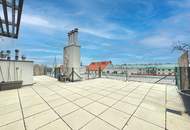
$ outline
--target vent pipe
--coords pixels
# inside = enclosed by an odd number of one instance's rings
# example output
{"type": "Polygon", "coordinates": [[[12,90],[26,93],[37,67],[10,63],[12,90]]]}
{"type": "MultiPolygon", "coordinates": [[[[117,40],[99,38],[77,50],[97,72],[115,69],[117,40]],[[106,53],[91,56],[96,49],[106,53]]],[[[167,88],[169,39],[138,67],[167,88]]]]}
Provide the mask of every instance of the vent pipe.
{"type": "Polygon", "coordinates": [[[19,50],[17,49],[15,49],[15,60],[19,60],[19,50]]]}
{"type": "Polygon", "coordinates": [[[2,49],[0,53],[0,58],[3,59],[4,53],[4,51],[2,49]]]}
{"type": "Polygon", "coordinates": [[[74,31],[74,44],[78,44],[78,28],[75,28],[74,31]]]}
{"type": "Polygon", "coordinates": [[[11,51],[9,50],[7,50],[7,60],[11,60],[10,53],[11,55],[11,51]]]}
{"type": "Polygon", "coordinates": [[[24,62],[26,59],[26,58],[23,54],[21,58],[24,62]]]}

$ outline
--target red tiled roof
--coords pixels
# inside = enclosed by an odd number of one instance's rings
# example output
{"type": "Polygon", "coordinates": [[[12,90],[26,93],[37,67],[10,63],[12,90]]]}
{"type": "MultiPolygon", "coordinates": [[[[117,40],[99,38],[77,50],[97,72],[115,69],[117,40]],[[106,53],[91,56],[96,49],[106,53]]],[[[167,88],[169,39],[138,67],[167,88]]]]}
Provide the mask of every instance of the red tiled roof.
{"type": "Polygon", "coordinates": [[[87,71],[89,68],[89,71],[98,71],[99,69],[103,70],[104,69],[110,64],[113,62],[110,61],[104,61],[100,62],[93,62],[89,65],[87,67],[87,71]]]}

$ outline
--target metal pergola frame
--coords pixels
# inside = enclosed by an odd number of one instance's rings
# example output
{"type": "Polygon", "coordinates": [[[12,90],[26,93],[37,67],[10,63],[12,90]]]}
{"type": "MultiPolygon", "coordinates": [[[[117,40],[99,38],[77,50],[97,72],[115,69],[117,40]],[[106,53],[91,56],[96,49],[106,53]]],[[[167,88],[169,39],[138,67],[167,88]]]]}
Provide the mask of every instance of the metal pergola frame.
{"type": "Polygon", "coordinates": [[[0,6],[1,4],[3,14],[0,14],[4,16],[0,16],[0,36],[3,36],[13,38],[18,38],[19,31],[20,25],[21,17],[23,6],[23,4],[24,0],[0,0],[0,6]],[[10,10],[12,11],[7,11],[10,10]],[[12,19],[9,19],[10,18],[12,19]]]}

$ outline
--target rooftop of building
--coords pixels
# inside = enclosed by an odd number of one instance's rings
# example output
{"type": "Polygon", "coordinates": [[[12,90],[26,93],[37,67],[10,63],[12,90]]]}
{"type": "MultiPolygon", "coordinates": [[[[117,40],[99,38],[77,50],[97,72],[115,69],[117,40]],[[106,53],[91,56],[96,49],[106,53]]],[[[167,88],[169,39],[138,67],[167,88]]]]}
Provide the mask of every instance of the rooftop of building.
{"type": "Polygon", "coordinates": [[[110,61],[102,61],[98,62],[94,62],[90,63],[87,67],[88,70],[93,71],[98,71],[99,69],[103,70],[104,69],[110,64],[112,64],[112,62],[110,61]]]}
{"type": "Polygon", "coordinates": [[[35,84],[33,86],[29,86],[16,90],[0,91],[0,129],[3,130],[23,130],[27,129],[54,130],[52,129],[61,130],[71,129],[92,130],[140,130],[138,129],[145,130],[190,130],[190,117],[187,113],[190,109],[184,104],[183,99],[176,90],[176,86],[156,84],[128,81],[126,82],[119,80],[108,79],[102,78],[71,83],[65,83],[59,82],[55,79],[45,76],[34,77],[35,84]]]}

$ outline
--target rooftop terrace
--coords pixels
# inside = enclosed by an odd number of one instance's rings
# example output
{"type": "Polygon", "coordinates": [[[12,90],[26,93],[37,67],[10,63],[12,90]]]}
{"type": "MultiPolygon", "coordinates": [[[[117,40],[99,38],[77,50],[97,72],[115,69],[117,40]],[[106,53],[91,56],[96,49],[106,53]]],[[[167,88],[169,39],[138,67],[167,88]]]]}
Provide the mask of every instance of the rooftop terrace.
{"type": "Polygon", "coordinates": [[[190,116],[185,112],[189,111],[185,107],[181,97],[177,92],[175,86],[136,82],[126,82],[118,80],[99,78],[101,79],[88,80],[71,83],[62,83],[52,78],[45,76],[39,76],[34,78],[36,83],[32,86],[28,86],[17,90],[1,91],[0,94],[0,130],[26,130],[31,130],[35,129],[46,130],[54,130],[52,129],[61,130],[73,129],[90,130],[149,130],[190,130],[190,116]]]}

